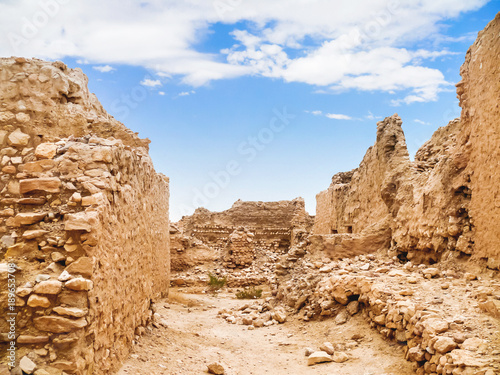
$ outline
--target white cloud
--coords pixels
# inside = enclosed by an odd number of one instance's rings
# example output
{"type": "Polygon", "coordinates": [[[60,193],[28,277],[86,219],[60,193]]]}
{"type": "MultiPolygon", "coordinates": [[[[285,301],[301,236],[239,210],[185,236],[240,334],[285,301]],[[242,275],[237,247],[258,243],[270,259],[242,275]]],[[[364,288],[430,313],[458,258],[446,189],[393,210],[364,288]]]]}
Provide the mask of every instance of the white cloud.
{"type": "Polygon", "coordinates": [[[370,120],[378,120],[383,119],[383,116],[379,116],[375,115],[370,111],[369,110],[368,115],[365,116],[365,119],[370,120]]]}
{"type": "Polygon", "coordinates": [[[0,2],[0,56],[18,55],[54,59],[70,56],[82,62],[102,65],[123,64],[141,66],[162,77],[177,77],[184,83],[196,87],[214,80],[234,78],[247,75],[270,77],[292,82],[300,82],[316,86],[317,92],[342,90],[395,91],[398,97],[393,104],[435,100],[447,84],[439,70],[426,66],[426,60],[446,56],[445,50],[409,50],[402,48],[423,40],[447,42],[443,21],[483,6],[488,0],[409,0],[405,1],[361,0],[354,2],[323,0],[308,1],[300,0],[207,1],[203,0],[150,0],[145,7],[141,1],[121,0],[73,2],[58,4],[48,12],[39,3],[34,5],[30,0],[0,2]],[[211,26],[219,22],[234,27],[230,35],[234,42],[219,53],[201,53],[196,48],[210,31],[211,26]],[[35,16],[46,13],[47,22],[36,22],[35,16]],[[227,7],[215,7],[221,1],[227,7]],[[240,30],[241,25],[248,25],[245,30],[240,30]]]}
{"type": "Polygon", "coordinates": [[[193,90],[190,91],[182,92],[177,95],[179,96],[187,96],[197,93],[193,90]]]}
{"type": "Polygon", "coordinates": [[[472,43],[477,37],[478,32],[477,31],[475,32],[470,32],[460,36],[455,37],[439,34],[435,35],[434,38],[434,43],[438,45],[440,44],[447,43],[460,43],[464,42],[468,43],[472,43]]]}
{"type": "Polygon", "coordinates": [[[93,69],[98,71],[102,73],[107,73],[116,70],[116,69],[109,65],[104,65],[102,66],[94,66],[93,69]]]}
{"type": "Polygon", "coordinates": [[[430,125],[430,123],[423,121],[419,119],[414,119],[414,123],[415,122],[422,125],[430,125]]]}
{"type": "Polygon", "coordinates": [[[147,78],[144,79],[144,80],[139,83],[142,85],[148,87],[153,87],[151,88],[157,87],[161,87],[162,85],[161,81],[159,80],[154,80],[147,78]]]}
{"type": "Polygon", "coordinates": [[[161,91],[160,91],[157,93],[161,96],[165,96],[167,94],[165,92],[161,91]]]}
{"type": "Polygon", "coordinates": [[[352,120],[352,117],[342,114],[327,113],[323,113],[323,111],[319,110],[315,110],[311,111],[307,110],[304,112],[311,114],[315,116],[324,116],[330,119],[341,120],[352,120]]]}
{"type": "Polygon", "coordinates": [[[329,119],[342,120],[349,120],[353,119],[349,116],[341,114],[337,114],[329,113],[324,115],[329,119]]]}
{"type": "Polygon", "coordinates": [[[308,113],[316,116],[321,115],[322,115],[323,112],[320,110],[314,110],[312,111],[306,110],[303,112],[308,113]]]}

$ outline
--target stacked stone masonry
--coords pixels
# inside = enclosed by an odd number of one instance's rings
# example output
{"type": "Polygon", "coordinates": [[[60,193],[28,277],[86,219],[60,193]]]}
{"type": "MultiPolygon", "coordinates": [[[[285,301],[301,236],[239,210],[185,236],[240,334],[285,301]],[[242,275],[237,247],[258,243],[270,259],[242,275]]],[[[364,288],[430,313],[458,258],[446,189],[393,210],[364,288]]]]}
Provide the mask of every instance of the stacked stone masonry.
{"type": "Polygon", "coordinates": [[[270,253],[281,254],[288,251],[290,247],[295,245],[302,233],[307,233],[312,225],[312,218],[305,212],[305,203],[301,197],[291,201],[267,202],[248,202],[238,201],[228,210],[221,212],[212,212],[203,208],[197,209],[193,215],[184,217],[177,223],[172,238],[171,254],[172,270],[177,271],[184,271],[198,265],[205,264],[222,260],[228,268],[232,268],[251,265],[253,259],[261,254],[270,253]],[[249,253],[235,263],[230,254],[236,246],[236,252],[241,254],[249,253]],[[252,240],[239,240],[242,231],[247,233],[244,237],[251,235],[252,240]]]}
{"type": "Polygon", "coordinates": [[[38,60],[2,59],[0,66],[0,144],[1,148],[0,201],[0,335],[1,347],[0,362],[8,364],[7,348],[14,341],[17,359],[32,360],[38,369],[51,374],[110,374],[127,357],[138,326],[146,325],[152,318],[152,304],[169,290],[169,261],[168,178],[156,173],[147,151],[147,144],[106,113],[86,88],[86,77],[79,71],[68,70],[62,63],[44,63],[38,60]],[[10,337],[10,327],[7,321],[9,301],[7,285],[9,273],[14,274],[16,287],[15,294],[16,329],[14,338],[10,337]]]}
{"type": "Polygon", "coordinates": [[[256,255],[254,240],[255,235],[251,232],[243,227],[241,227],[233,232],[229,237],[226,249],[226,253],[224,256],[225,265],[230,268],[241,267],[245,267],[251,265],[256,255]]]}

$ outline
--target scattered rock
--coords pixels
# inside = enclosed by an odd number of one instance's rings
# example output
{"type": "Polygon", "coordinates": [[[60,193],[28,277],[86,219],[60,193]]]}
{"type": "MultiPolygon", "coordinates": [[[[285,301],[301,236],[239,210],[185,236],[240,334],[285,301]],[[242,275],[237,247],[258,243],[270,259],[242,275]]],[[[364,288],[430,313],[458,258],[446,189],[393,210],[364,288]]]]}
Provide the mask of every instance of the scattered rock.
{"type": "Polygon", "coordinates": [[[347,311],[345,310],[341,310],[337,315],[335,318],[335,322],[337,325],[341,325],[346,323],[348,321],[349,317],[349,315],[347,311]]]}
{"type": "Polygon", "coordinates": [[[207,366],[208,368],[208,373],[218,375],[224,375],[225,373],[224,367],[221,364],[217,363],[212,363],[207,366]]]}
{"type": "Polygon", "coordinates": [[[287,317],[286,313],[281,309],[275,309],[272,314],[272,318],[279,322],[279,323],[283,323],[286,321],[287,317]]]}
{"type": "Polygon", "coordinates": [[[312,348],[308,347],[306,347],[304,351],[306,357],[308,357],[316,351],[312,348]]]}
{"type": "Polygon", "coordinates": [[[348,359],[349,361],[349,355],[343,352],[336,351],[333,355],[333,361],[337,363],[342,363],[347,361],[348,359]]]}
{"type": "Polygon", "coordinates": [[[347,305],[347,307],[346,309],[350,316],[357,314],[359,311],[359,302],[357,301],[352,301],[347,305]]]}
{"type": "Polygon", "coordinates": [[[439,337],[434,344],[434,349],[438,352],[442,354],[449,352],[457,347],[456,343],[452,338],[448,337],[439,337]]]}
{"type": "Polygon", "coordinates": [[[310,366],[321,363],[329,362],[333,361],[332,357],[327,353],[323,351],[319,351],[312,353],[308,358],[307,364],[310,366]]]}
{"type": "Polygon", "coordinates": [[[320,346],[320,350],[325,352],[329,355],[333,355],[335,351],[333,345],[329,342],[325,342],[320,346]]]}
{"type": "Polygon", "coordinates": [[[33,374],[37,366],[36,365],[33,361],[26,356],[25,356],[23,357],[22,357],[19,363],[19,366],[24,373],[29,374],[33,374]]]}

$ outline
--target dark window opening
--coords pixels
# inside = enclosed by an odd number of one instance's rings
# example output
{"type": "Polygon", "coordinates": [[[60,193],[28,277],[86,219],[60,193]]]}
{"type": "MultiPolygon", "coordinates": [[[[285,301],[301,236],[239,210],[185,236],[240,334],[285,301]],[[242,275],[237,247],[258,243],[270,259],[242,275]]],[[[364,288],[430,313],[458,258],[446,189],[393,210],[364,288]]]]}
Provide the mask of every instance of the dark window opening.
{"type": "Polygon", "coordinates": [[[338,230],[334,229],[332,229],[331,232],[331,234],[338,234],[338,230]]]}
{"type": "Polygon", "coordinates": [[[353,226],[347,226],[347,233],[353,233],[353,226]]]}

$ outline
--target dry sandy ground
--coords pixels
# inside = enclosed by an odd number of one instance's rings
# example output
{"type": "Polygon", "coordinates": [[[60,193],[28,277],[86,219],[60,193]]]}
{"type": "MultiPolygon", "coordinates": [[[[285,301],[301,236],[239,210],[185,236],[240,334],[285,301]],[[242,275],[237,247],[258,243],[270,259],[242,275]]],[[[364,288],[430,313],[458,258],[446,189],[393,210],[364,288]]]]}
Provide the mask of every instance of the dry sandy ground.
{"type": "Polygon", "coordinates": [[[168,327],[156,328],[147,332],[134,347],[129,358],[118,372],[119,375],[146,374],[184,375],[193,374],[207,374],[207,364],[218,362],[224,366],[226,375],[293,375],[297,374],[318,375],[331,375],[335,374],[352,375],[398,375],[413,374],[411,365],[403,359],[403,353],[398,345],[384,341],[378,333],[370,328],[360,316],[356,316],[344,325],[336,326],[332,319],[322,321],[304,322],[293,317],[283,324],[249,330],[247,326],[229,324],[224,319],[217,317],[217,312],[223,308],[235,308],[249,302],[235,299],[234,294],[221,294],[217,296],[202,294],[182,294],[173,290],[170,299],[160,302],[157,306],[157,311],[168,323],[168,327]],[[307,346],[316,349],[326,341],[354,346],[356,342],[350,339],[355,334],[364,335],[357,346],[347,351],[353,358],[342,364],[326,363],[308,367],[304,351],[307,346]]]}

